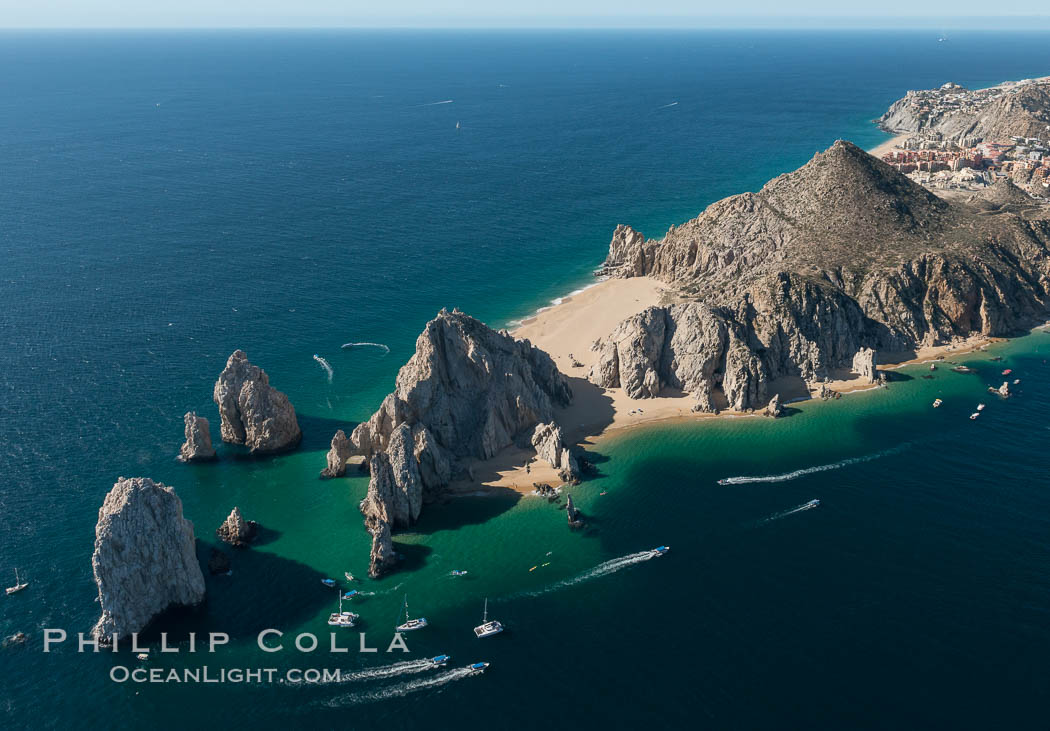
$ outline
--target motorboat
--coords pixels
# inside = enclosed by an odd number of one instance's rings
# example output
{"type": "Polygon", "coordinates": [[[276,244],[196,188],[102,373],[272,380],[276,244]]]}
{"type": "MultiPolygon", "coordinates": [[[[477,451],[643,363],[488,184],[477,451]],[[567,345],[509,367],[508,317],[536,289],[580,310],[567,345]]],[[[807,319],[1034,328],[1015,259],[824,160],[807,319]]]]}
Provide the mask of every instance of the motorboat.
{"type": "Polygon", "coordinates": [[[490,662],[478,662],[467,666],[467,669],[471,671],[471,674],[478,674],[482,673],[490,666],[490,662]]]}
{"type": "Polygon", "coordinates": [[[454,577],[461,577],[467,575],[469,571],[463,570],[452,570],[450,575],[454,577]]]}
{"type": "Polygon", "coordinates": [[[669,552],[669,546],[659,546],[652,550],[652,553],[656,556],[661,556],[669,552]]]}
{"type": "Polygon", "coordinates": [[[358,580],[351,572],[347,571],[348,572],[344,572],[344,577],[345,577],[347,581],[353,582],[357,582],[358,580]]]}
{"type": "Polygon", "coordinates": [[[427,627],[427,620],[424,618],[418,618],[410,619],[409,617],[407,601],[407,594],[404,601],[405,617],[405,622],[396,626],[396,631],[401,632],[411,631],[421,629],[427,627]]]}
{"type": "Polygon", "coordinates": [[[501,633],[504,629],[503,625],[498,620],[491,621],[487,620],[487,599],[486,597],[482,624],[474,628],[474,632],[477,638],[482,638],[501,633]]]}
{"type": "Polygon", "coordinates": [[[149,656],[148,655],[147,653],[138,653],[136,656],[138,660],[143,661],[147,660],[149,656]]]}
{"type": "Polygon", "coordinates": [[[986,407],[986,405],[982,403],[981,403],[976,406],[978,412],[983,411],[986,407]]]}
{"type": "Polygon", "coordinates": [[[357,590],[352,590],[344,593],[341,597],[345,600],[350,600],[361,593],[357,590]]]}
{"type": "Polygon", "coordinates": [[[321,583],[327,587],[332,588],[336,587],[336,582],[334,579],[326,578],[321,580],[321,583]]]}
{"type": "Polygon", "coordinates": [[[5,591],[6,595],[11,595],[19,592],[28,587],[28,582],[24,582],[21,580],[17,569],[15,569],[16,579],[15,585],[6,588],[5,591]]]}
{"type": "Polygon", "coordinates": [[[940,407],[943,403],[942,399],[938,398],[936,399],[935,399],[932,405],[935,409],[936,408],[940,407]]]}
{"type": "Polygon", "coordinates": [[[975,412],[971,414],[969,418],[972,420],[976,420],[979,416],[981,412],[975,412]]]}
{"type": "Polygon", "coordinates": [[[438,667],[445,666],[451,658],[447,655],[443,654],[443,655],[436,656],[430,659],[430,661],[433,665],[438,667]]]}

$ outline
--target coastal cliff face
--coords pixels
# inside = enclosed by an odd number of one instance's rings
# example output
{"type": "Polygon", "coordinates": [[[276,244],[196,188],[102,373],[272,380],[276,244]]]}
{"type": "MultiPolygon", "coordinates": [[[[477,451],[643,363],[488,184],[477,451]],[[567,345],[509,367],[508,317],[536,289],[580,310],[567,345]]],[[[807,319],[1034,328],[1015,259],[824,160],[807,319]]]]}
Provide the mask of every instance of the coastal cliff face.
{"type": "Polygon", "coordinates": [[[947,140],[977,142],[984,140],[994,141],[1016,135],[1027,137],[1046,138],[1050,121],[1050,78],[1012,82],[974,92],[952,85],[931,90],[909,91],[905,97],[895,102],[878,121],[879,125],[889,131],[899,133],[937,132],[947,140]]]}
{"type": "Polygon", "coordinates": [[[668,386],[695,394],[697,410],[760,408],[766,405],[769,381],[785,375],[820,382],[834,369],[852,369],[869,381],[875,378],[875,350],[904,352],[924,344],[941,344],[976,334],[1007,336],[1044,317],[1050,302],[1050,226],[1044,210],[994,203],[998,199],[1017,200],[1010,190],[990,190],[988,206],[947,203],[850,143],[839,141],[801,168],[772,180],[757,193],[746,193],[714,203],[696,219],[669,230],[662,240],[648,240],[628,227],[617,227],[604,268],[612,277],[652,276],[674,286],[682,303],[647,310],[624,321],[609,337],[599,341],[590,380],[603,387],[621,387],[633,398],[652,397],[668,386]]]}
{"type": "Polygon", "coordinates": [[[250,363],[242,350],[236,350],[229,358],[214,387],[213,398],[219,409],[221,421],[220,432],[224,442],[246,445],[254,453],[267,453],[283,451],[295,447],[302,437],[294,409],[286,395],[271,386],[267,374],[260,368],[250,363]]]}
{"type": "MultiPolygon", "coordinates": [[[[367,422],[357,425],[350,438],[352,453],[365,456],[372,471],[367,495],[361,506],[367,528],[374,538],[370,574],[375,576],[392,567],[394,555],[390,541],[391,528],[407,526],[417,519],[424,503],[437,495],[457,475],[465,474],[470,460],[490,458],[512,444],[528,445],[538,423],[552,423],[555,406],[567,406],[573,398],[566,377],[558,371],[551,357],[524,341],[494,330],[461,312],[444,310],[428,323],[417,340],[415,353],[398,374],[394,391],[385,398],[379,409],[367,422]]],[[[339,451],[334,461],[345,463],[339,451]]]]}
{"type": "Polygon", "coordinates": [[[212,445],[208,420],[191,411],[184,415],[184,431],[185,441],[180,450],[179,459],[185,462],[204,461],[216,458],[216,452],[212,445]]]}
{"type": "Polygon", "coordinates": [[[93,637],[109,643],[115,633],[124,636],[141,630],[157,615],[172,606],[198,604],[204,599],[205,587],[202,571],[196,557],[193,524],[183,517],[181,502],[172,488],[145,478],[125,478],[121,477],[107,495],[99,512],[92,563],[102,614],[92,631],[93,637]]]}

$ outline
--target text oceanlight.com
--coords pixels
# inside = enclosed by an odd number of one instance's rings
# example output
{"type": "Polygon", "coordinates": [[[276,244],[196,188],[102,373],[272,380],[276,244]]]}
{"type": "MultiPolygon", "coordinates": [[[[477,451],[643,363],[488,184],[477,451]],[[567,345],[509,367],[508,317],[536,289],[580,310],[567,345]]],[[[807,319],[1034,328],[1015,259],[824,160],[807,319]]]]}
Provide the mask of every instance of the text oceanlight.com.
{"type": "Polygon", "coordinates": [[[308,683],[337,683],[341,681],[340,669],[323,668],[293,668],[282,671],[276,668],[212,668],[205,666],[198,668],[148,668],[117,665],[110,670],[109,676],[112,681],[120,683],[273,683],[282,680],[292,684],[308,683]]]}

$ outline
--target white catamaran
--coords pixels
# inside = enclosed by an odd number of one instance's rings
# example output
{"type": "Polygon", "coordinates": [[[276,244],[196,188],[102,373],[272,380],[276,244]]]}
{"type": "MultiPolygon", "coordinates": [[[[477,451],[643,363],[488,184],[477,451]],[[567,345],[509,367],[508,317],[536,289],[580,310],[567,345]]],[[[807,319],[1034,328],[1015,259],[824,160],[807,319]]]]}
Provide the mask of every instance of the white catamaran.
{"type": "Polygon", "coordinates": [[[427,620],[424,618],[409,619],[409,616],[407,600],[407,596],[406,594],[404,603],[405,615],[405,622],[396,626],[396,631],[401,632],[416,630],[421,629],[427,626],[427,620]]]}
{"type": "Polygon", "coordinates": [[[487,597],[484,606],[483,623],[473,629],[477,638],[482,638],[498,634],[504,630],[503,625],[498,620],[487,621],[487,597]]]}
{"type": "Polygon", "coordinates": [[[22,582],[19,575],[17,568],[15,569],[16,577],[16,582],[14,586],[8,587],[4,591],[8,596],[24,590],[28,586],[28,582],[22,582]]]}
{"type": "Polygon", "coordinates": [[[343,595],[339,596],[339,611],[331,614],[327,622],[329,626],[344,628],[354,628],[355,622],[359,619],[359,615],[349,611],[343,611],[342,608],[343,595]]]}

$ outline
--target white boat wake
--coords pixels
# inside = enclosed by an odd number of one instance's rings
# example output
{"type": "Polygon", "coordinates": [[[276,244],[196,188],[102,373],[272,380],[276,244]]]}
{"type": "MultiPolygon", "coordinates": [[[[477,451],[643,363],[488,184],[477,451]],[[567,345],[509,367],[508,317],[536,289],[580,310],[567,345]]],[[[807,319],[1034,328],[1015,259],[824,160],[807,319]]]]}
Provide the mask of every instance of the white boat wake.
{"type": "Polygon", "coordinates": [[[341,349],[349,349],[365,347],[372,347],[380,349],[384,351],[384,353],[389,353],[390,349],[387,345],[373,342],[350,342],[342,345],[341,349]]]}
{"type": "Polygon", "coordinates": [[[672,102],[664,105],[660,107],[657,108],[659,109],[663,109],[675,106],[676,106],[680,103],[678,101],[674,101],[672,102]]]}
{"type": "Polygon", "coordinates": [[[574,577],[560,581],[540,589],[513,594],[510,598],[527,597],[535,597],[617,572],[632,565],[649,560],[659,555],[650,549],[607,561],[574,577]]]}
{"type": "Polygon", "coordinates": [[[417,107],[421,107],[437,105],[441,105],[453,103],[453,99],[438,101],[416,105],[417,107]]]}
{"type": "Polygon", "coordinates": [[[757,483],[772,483],[790,481],[811,474],[834,470],[857,464],[871,461],[903,451],[909,445],[905,444],[895,448],[864,456],[842,460],[838,462],[801,469],[779,475],[757,476],[739,476],[720,479],[717,484],[724,485],[735,485],[757,483]]]}
{"type": "Polygon", "coordinates": [[[761,521],[760,524],[764,524],[790,516],[797,513],[813,509],[819,506],[819,500],[812,500],[808,502],[786,511],[776,513],[761,521]]]}
{"type": "Polygon", "coordinates": [[[420,659],[400,662],[380,667],[345,673],[340,672],[340,683],[381,679],[420,673],[438,667],[429,659],[420,659]]]}
{"type": "Polygon", "coordinates": [[[394,685],[366,692],[352,693],[329,700],[323,704],[329,707],[340,707],[384,700],[400,697],[416,692],[442,686],[470,676],[474,673],[468,668],[464,667],[447,671],[425,679],[402,682],[394,685]]]}
{"type": "Polygon", "coordinates": [[[313,359],[319,363],[326,372],[328,382],[332,383],[333,376],[334,372],[327,360],[320,356],[314,353],[313,359]]]}

